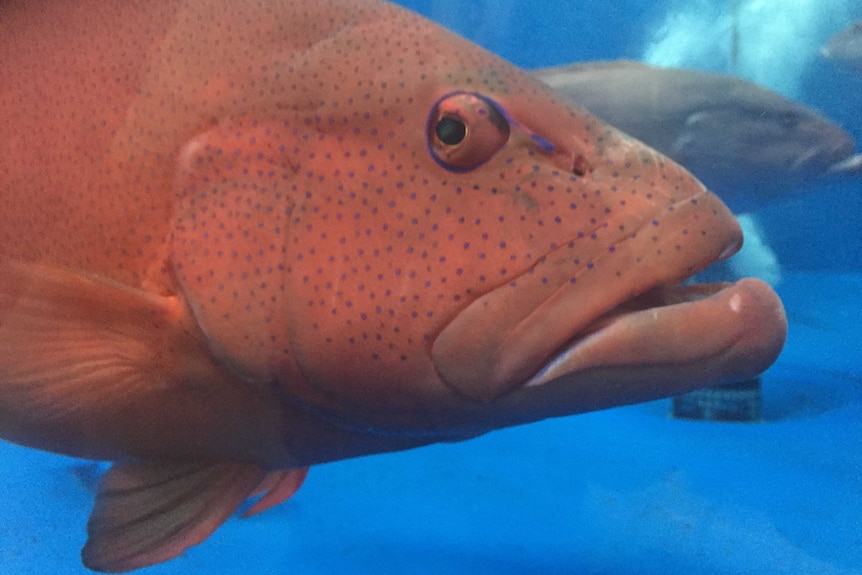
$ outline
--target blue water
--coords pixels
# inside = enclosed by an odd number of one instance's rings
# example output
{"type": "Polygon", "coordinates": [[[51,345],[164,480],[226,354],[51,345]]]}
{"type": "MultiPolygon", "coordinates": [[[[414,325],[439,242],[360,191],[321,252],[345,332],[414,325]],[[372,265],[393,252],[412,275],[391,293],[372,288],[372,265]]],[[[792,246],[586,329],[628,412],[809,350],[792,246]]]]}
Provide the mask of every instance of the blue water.
{"type": "MultiPolygon", "coordinates": [[[[783,278],[776,288],[786,305],[791,328],[785,352],[764,376],[764,422],[750,425],[679,421],[669,418],[669,400],[540,423],[494,433],[473,441],[346,461],[313,468],[303,489],[288,503],[249,520],[232,519],[204,543],[174,561],[144,571],[153,574],[461,573],[672,574],[862,574],[862,231],[862,180],[812,188],[796,199],[777,203],[757,213],[766,241],[778,256],[783,278]]],[[[726,0],[669,2],[534,0],[419,0],[405,3],[522,66],[535,67],[572,61],[626,57],[722,71],[728,68],[726,0]]],[[[862,15],[862,2],[839,0],[743,0],[746,20],[738,71],[821,110],[862,140],[862,78],[837,71],[816,57],[817,48],[833,30],[862,15]]],[[[87,573],[77,559],[93,497],[88,477],[73,473],[72,460],[0,443],[0,575],[87,573]]]]}

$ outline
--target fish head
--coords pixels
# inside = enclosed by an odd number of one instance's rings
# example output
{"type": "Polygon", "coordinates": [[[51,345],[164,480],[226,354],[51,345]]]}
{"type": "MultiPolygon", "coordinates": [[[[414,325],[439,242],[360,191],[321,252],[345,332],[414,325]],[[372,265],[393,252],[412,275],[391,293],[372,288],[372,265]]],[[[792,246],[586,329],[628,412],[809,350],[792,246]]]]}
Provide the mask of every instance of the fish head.
{"type": "Polygon", "coordinates": [[[777,101],[771,106],[756,107],[748,112],[743,121],[723,125],[730,128],[736,149],[742,150],[752,163],[754,171],[763,173],[763,181],[808,181],[825,175],[832,167],[852,156],[855,151],[855,142],[851,135],[817,111],[787,100],[777,101]]]}
{"type": "Polygon", "coordinates": [[[550,89],[504,61],[410,13],[382,5],[377,18],[353,22],[302,54],[280,81],[315,105],[306,107],[269,106],[274,119],[238,117],[219,133],[231,146],[198,141],[184,152],[189,172],[221,161],[220,179],[232,169],[228,198],[205,199],[186,184],[178,199],[195,217],[180,218],[174,240],[176,270],[195,314],[218,355],[249,379],[278,381],[286,402],[348,429],[453,440],[508,425],[640,400],[691,387],[756,374],[772,361],[783,343],[783,313],[772,291],[762,285],[712,301],[718,286],[695,295],[674,285],[739,248],[743,239],[737,222],[721,201],[679,165],[578,109],[563,103],[550,89]],[[215,248],[200,246],[201,220],[232,219],[230,265],[206,265],[207,282],[194,266],[221,256],[215,248]],[[670,299],[687,304],[668,316],[652,311],[670,299]],[[697,323],[711,313],[722,317],[715,326],[697,323]],[[615,380],[644,382],[634,393],[615,380]],[[616,343],[629,348],[608,355],[616,343]],[[691,367],[705,357],[709,365],[691,367]]]}
{"type": "Polygon", "coordinates": [[[682,132],[674,143],[673,156],[723,193],[735,211],[749,210],[757,204],[750,194],[737,203],[733,188],[748,187],[755,182],[759,187],[757,198],[761,201],[787,195],[787,187],[808,183],[842,171],[842,164],[854,156],[855,142],[850,134],[817,112],[765,90],[746,85],[747,93],[732,106],[718,107],[696,112],[687,118],[682,132]]]}
{"type": "Polygon", "coordinates": [[[846,27],[829,38],[820,50],[821,56],[842,66],[857,70],[862,69],[862,20],[858,20],[853,22],[846,27]]]}

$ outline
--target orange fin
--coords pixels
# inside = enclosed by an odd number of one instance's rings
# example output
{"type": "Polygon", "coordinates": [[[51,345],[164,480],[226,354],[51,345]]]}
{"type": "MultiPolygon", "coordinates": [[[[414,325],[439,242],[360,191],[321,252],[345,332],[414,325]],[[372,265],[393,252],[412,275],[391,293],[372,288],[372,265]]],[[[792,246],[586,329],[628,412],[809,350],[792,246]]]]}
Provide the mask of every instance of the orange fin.
{"type": "Polygon", "coordinates": [[[200,543],[216,530],[257,487],[267,473],[254,465],[229,462],[160,462],[115,464],[102,479],[93,512],[88,523],[88,540],[82,552],[83,563],[90,569],[108,572],[123,572],[155,564],[175,557],[189,547],[200,543]]]}
{"type": "Polygon", "coordinates": [[[278,449],[281,436],[281,408],[271,389],[242,380],[213,355],[207,340],[180,296],[164,296],[133,288],[106,278],[61,268],[18,262],[0,257],[0,438],[32,447],[90,459],[121,459],[131,456],[147,459],[263,460],[278,449]]]}
{"type": "Polygon", "coordinates": [[[268,474],[258,489],[257,493],[266,491],[264,495],[247,510],[243,513],[243,517],[249,517],[260,513],[289,499],[302,485],[308,473],[308,467],[278,471],[268,474]]]}

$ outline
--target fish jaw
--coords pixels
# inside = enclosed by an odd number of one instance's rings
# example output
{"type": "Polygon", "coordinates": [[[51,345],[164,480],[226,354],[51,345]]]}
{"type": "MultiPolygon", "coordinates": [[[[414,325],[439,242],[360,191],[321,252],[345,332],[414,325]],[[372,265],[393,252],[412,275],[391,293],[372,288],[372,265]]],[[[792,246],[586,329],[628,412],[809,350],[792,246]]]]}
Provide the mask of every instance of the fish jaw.
{"type": "Polygon", "coordinates": [[[462,311],[436,338],[432,352],[436,368],[446,383],[472,399],[488,402],[522,385],[545,367],[554,353],[581,333],[598,318],[626,304],[639,295],[658,286],[676,283],[717,261],[735,253],[741,245],[741,232],[736,221],[716,196],[705,190],[658,211],[635,230],[614,238],[611,232],[605,232],[609,237],[591,239],[607,242],[585,262],[579,259],[580,241],[574,241],[558,249],[518,279],[487,294],[462,311]],[[484,337],[475,337],[476,330],[485,329],[484,337]],[[521,315],[512,311],[525,309],[530,305],[534,306],[521,315]],[[548,291],[547,284],[559,286],[548,291]]]}
{"type": "Polygon", "coordinates": [[[781,301],[768,285],[757,279],[744,279],[734,284],[708,284],[697,286],[659,286],[600,317],[554,354],[537,374],[491,401],[478,401],[463,398],[438,409],[412,413],[412,426],[375,423],[344,417],[344,413],[290,403],[287,408],[285,441],[292,465],[308,465],[364,455],[407,449],[431,443],[466,440],[496,429],[667,397],[708,385],[754,377],[773,363],[784,343],[787,325],[781,301]]]}
{"type": "Polygon", "coordinates": [[[821,122],[812,120],[797,128],[800,133],[796,140],[813,142],[808,148],[799,152],[789,168],[791,172],[799,174],[804,178],[813,179],[827,175],[846,172],[842,172],[842,167],[852,164],[856,149],[855,142],[848,133],[836,126],[829,126],[825,120],[821,122]]]}
{"type": "MultiPolygon", "coordinates": [[[[750,277],[734,283],[706,284],[683,286],[661,286],[630,302],[625,309],[615,310],[596,322],[557,355],[535,376],[526,383],[525,387],[541,386],[561,378],[571,378],[590,370],[645,370],[659,374],[665,385],[671,380],[677,381],[681,392],[698,386],[701,382],[718,383],[743,380],[758,375],[776,359],[786,338],[787,322],[781,301],[765,282],[750,277]],[[699,373],[689,373],[695,366],[699,373]]],[[[632,401],[655,399],[647,394],[632,401]]]]}
{"type": "Polygon", "coordinates": [[[757,279],[743,279],[735,283],[680,287],[662,287],[645,294],[642,309],[617,310],[600,319],[556,355],[545,368],[522,386],[493,402],[493,414],[488,404],[484,425],[515,425],[541,418],[557,417],[657,399],[690,391],[704,386],[750,379],[765,370],[778,356],[786,338],[787,324],[781,301],[769,286],[757,279]]]}
{"type": "Polygon", "coordinates": [[[836,163],[829,167],[826,174],[838,176],[856,176],[862,173],[862,153],[858,153],[848,157],[844,160],[836,163]]]}

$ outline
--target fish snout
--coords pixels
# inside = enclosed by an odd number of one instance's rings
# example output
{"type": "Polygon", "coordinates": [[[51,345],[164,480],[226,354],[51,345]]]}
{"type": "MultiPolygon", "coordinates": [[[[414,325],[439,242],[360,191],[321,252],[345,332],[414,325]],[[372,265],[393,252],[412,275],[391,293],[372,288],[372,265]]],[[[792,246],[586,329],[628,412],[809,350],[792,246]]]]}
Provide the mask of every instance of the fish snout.
{"type": "Polygon", "coordinates": [[[593,209],[583,228],[574,228],[566,240],[553,245],[526,273],[480,297],[464,309],[436,336],[431,354],[437,372],[449,386],[467,398],[484,403],[493,402],[530,381],[567,345],[586,334],[596,322],[622,309],[629,301],[656,287],[681,282],[716,261],[730,257],[742,246],[742,231],[727,207],[684,168],[638,141],[608,128],[596,145],[596,150],[579,161],[577,153],[569,157],[572,169],[584,172],[577,197],[593,209]]]}
{"type": "Polygon", "coordinates": [[[839,176],[857,176],[862,173],[862,153],[857,153],[845,159],[830,166],[827,170],[827,174],[839,176]]]}
{"type": "Polygon", "coordinates": [[[812,125],[806,130],[805,139],[813,142],[808,147],[800,151],[790,167],[792,171],[812,177],[821,176],[825,174],[840,173],[840,166],[852,158],[855,152],[855,141],[847,132],[836,126],[826,128],[819,122],[812,125]]]}

